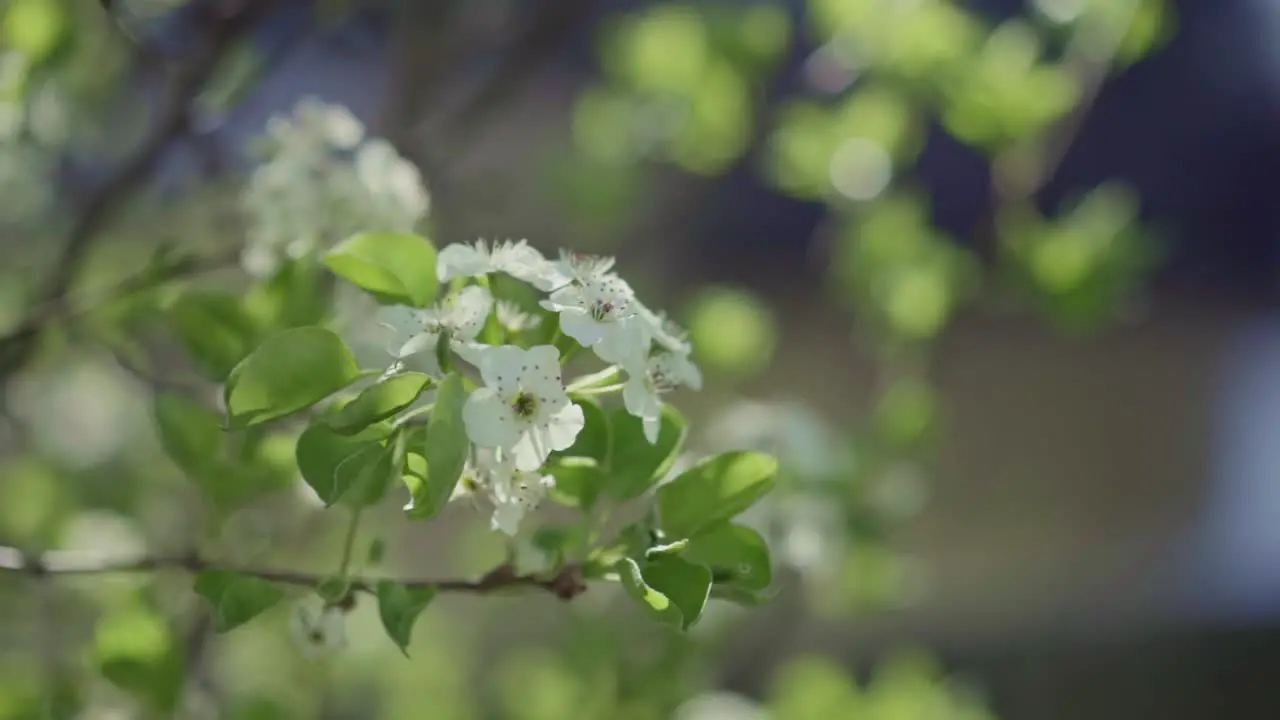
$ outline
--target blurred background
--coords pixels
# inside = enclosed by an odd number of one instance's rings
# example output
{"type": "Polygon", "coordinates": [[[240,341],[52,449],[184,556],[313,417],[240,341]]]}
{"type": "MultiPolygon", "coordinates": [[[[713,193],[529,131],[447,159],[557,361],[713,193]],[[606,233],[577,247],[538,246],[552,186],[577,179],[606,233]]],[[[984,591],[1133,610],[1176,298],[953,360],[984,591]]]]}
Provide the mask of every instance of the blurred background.
{"type": "MultiPolygon", "coordinates": [[[[677,400],[692,420],[694,449],[762,448],[782,457],[779,490],[750,517],[772,539],[777,597],[763,607],[716,606],[688,636],[656,631],[602,587],[565,606],[549,598],[442,598],[419,619],[407,661],[382,634],[373,607],[352,612],[348,651],[326,664],[309,663],[290,646],[283,608],[228,636],[215,636],[182,575],[40,578],[0,573],[0,717],[872,719],[1280,718],[1280,453],[1280,203],[1280,3],[1269,0],[744,0],[661,2],[589,0],[1,0],[0,25],[0,371],[0,547],[168,552],[211,543],[228,556],[279,567],[320,568],[339,551],[343,523],[319,512],[291,471],[292,437],[264,450],[260,476],[226,481],[212,503],[163,452],[152,421],[153,392],[193,385],[229,320],[215,312],[165,320],[177,286],[238,288],[258,249],[305,239],[323,246],[372,225],[418,227],[437,244],[522,237],[551,255],[560,247],[609,255],[649,305],[666,308],[689,328],[708,388],[677,400]],[[118,288],[159,257],[198,258],[125,294],[118,288]]],[[[501,558],[502,546],[466,506],[424,528],[387,503],[377,530],[389,546],[384,571],[408,576],[479,572],[501,558]]],[[[357,337],[358,314],[338,318],[357,337]]]]}

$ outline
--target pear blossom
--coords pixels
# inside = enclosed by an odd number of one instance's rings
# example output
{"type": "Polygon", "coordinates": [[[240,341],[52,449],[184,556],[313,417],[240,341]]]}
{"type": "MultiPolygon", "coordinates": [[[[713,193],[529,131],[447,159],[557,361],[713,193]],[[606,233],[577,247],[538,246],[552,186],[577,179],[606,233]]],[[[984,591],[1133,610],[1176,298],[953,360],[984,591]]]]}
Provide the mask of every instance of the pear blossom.
{"type": "Polygon", "coordinates": [[[451,348],[469,362],[474,362],[478,350],[486,346],[476,341],[494,304],[493,298],[485,288],[470,286],[428,310],[399,306],[379,308],[378,315],[379,322],[395,334],[388,352],[400,363],[411,356],[423,355],[429,371],[438,373],[434,351],[442,333],[448,333],[451,348]]]}
{"type": "Polygon", "coordinates": [[[468,437],[479,447],[497,448],[512,456],[516,470],[531,472],[541,467],[551,452],[569,448],[585,424],[582,408],[571,402],[562,383],[559,353],[554,346],[546,345],[525,349],[510,345],[478,349],[478,365],[485,385],[471,394],[463,408],[463,418],[468,437]]]}
{"type": "Polygon", "coordinates": [[[542,321],[541,317],[526,312],[515,303],[508,300],[497,300],[495,308],[495,312],[499,325],[505,330],[512,333],[533,330],[540,326],[542,321]]]}
{"type": "Polygon", "coordinates": [[[641,419],[645,436],[650,443],[656,443],[661,425],[662,395],[681,386],[700,391],[702,383],[701,373],[685,354],[661,350],[649,356],[642,364],[635,364],[628,368],[628,378],[623,387],[624,405],[629,413],[641,419]]]}
{"type": "Polygon", "coordinates": [[[346,646],[345,614],[342,608],[332,605],[328,605],[317,611],[313,606],[299,604],[294,610],[291,621],[291,635],[294,642],[307,659],[315,661],[334,654],[346,646]]]}
{"type": "Polygon", "coordinates": [[[567,251],[562,249],[558,260],[547,262],[545,282],[546,290],[555,290],[568,285],[584,283],[605,278],[610,272],[615,264],[615,258],[567,251]]]}
{"type": "Polygon", "coordinates": [[[528,244],[526,240],[496,242],[491,246],[482,239],[472,244],[454,243],[443,248],[437,256],[437,277],[443,283],[457,278],[476,277],[498,272],[505,273],[545,291],[553,289],[550,278],[550,264],[540,252],[528,244]]]}
{"type": "Polygon", "coordinates": [[[579,342],[582,346],[591,348],[604,361],[614,363],[634,362],[644,357],[651,342],[651,332],[647,324],[637,320],[633,290],[620,278],[606,275],[563,287],[553,293],[540,304],[546,309],[559,313],[561,332],[579,342]]]}
{"type": "Polygon", "coordinates": [[[692,353],[692,346],[687,337],[687,332],[681,327],[660,311],[653,311],[638,301],[634,303],[636,314],[640,322],[647,326],[652,339],[660,348],[673,353],[687,355],[692,353]]]}
{"type": "Polygon", "coordinates": [[[550,488],[554,487],[554,477],[543,473],[518,470],[510,457],[498,450],[478,449],[473,458],[468,460],[461,477],[449,500],[468,500],[478,511],[481,498],[486,499],[492,504],[491,528],[513,537],[517,534],[524,515],[536,509],[550,488]]]}
{"type": "Polygon", "coordinates": [[[488,487],[494,508],[491,520],[491,528],[511,536],[516,536],[523,517],[537,507],[555,483],[552,475],[519,470],[508,459],[504,458],[492,468],[488,487]]]}

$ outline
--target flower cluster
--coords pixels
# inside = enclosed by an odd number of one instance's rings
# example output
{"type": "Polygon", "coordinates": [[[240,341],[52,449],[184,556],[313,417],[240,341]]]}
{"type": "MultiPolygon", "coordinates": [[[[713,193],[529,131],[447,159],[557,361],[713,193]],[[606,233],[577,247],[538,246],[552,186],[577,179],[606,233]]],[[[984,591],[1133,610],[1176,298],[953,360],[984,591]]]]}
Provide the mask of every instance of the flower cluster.
{"type": "Polygon", "coordinates": [[[457,495],[483,494],[494,506],[493,528],[514,535],[525,512],[537,506],[554,482],[543,470],[552,452],[570,449],[585,425],[583,409],[570,398],[570,391],[596,394],[620,390],[627,411],[641,420],[649,443],[658,442],[664,395],[679,387],[701,389],[701,373],[690,359],[691,347],[682,330],[661,314],[642,305],[626,282],[613,273],[614,259],[562,253],[557,261],[549,259],[525,242],[454,244],[441,249],[437,262],[437,279],[458,289],[433,308],[421,309],[398,306],[382,308],[378,319],[394,336],[388,349],[394,360],[388,374],[410,369],[434,375],[442,374],[442,354],[459,358],[478,372],[479,387],[466,400],[463,415],[467,436],[475,448],[457,495]],[[588,349],[610,366],[603,372],[566,384],[561,371],[566,360],[553,337],[533,337],[533,332],[551,320],[571,350],[588,349]],[[488,278],[499,273],[530,285],[543,295],[536,308],[525,309],[508,300],[494,299],[488,278]],[[481,340],[488,323],[497,329],[498,342],[481,340]],[[626,379],[608,386],[600,384],[619,377],[626,379]]]}
{"type": "Polygon", "coordinates": [[[299,257],[318,248],[325,248],[357,231],[411,231],[426,214],[429,202],[420,172],[384,139],[366,138],[363,124],[344,108],[307,97],[298,104],[291,118],[274,117],[269,121],[263,149],[266,159],[254,171],[240,199],[249,227],[243,266],[255,276],[269,276],[284,257],[299,257]]]}

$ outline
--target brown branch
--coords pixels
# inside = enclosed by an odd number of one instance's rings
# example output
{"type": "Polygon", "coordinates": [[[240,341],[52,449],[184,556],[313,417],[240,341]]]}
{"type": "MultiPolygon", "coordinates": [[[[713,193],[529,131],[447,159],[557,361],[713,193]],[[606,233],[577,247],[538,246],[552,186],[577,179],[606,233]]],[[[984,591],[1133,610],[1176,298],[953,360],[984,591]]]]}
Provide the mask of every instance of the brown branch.
{"type": "Polygon", "coordinates": [[[126,299],[155,288],[165,282],[191,278],[235,267],[240,259],[239,248],[213,255],[181,258],[166,267],[148,268],[124,278],[117,284],[100,292],[85,301],[73,302],[69,294],[52,299],[35,308],[25,316],[20,324],[44,327],[54,323],[71,320],[101,308],[106,304],[126,299]]]}
{"type": "MultiPolygon", "coordinates": [[[[75,278],[83,266],[93,242],[112,213],[149,178],[171,142],[189,132],[194,101],[214,73],[220,60],[228,49],[254,22],[275,5],[274,0],[239,0],[235,1],[208,3],[206,23],[208,33],[202,46],[190,61],[179,66],[165,96],[157,119],[141,145],[125,163],[94,192],[90,194],[73,223],[59,261],[40,292],[43,304],[57,303],[67,295],[75,278]]],[[[0,339],[0,383],[22,367],[34,351],[45,325],[39,317],[25,319],[12,333],[0,339]]]]}
{"type": "MultiPolygon", "coordinates": [[[[69,551],[54,551],[41,554],[28,554],[14,548],[0,546],[0,572],[18,573],[36,577],[79,575],[146,573],[164,570],[179,570],[192,573],[215,571],[230,572],[282,584],[316,588],[330,576],[293,571],[225,566],[197,555],[165,557],[147,557],[129,560],[110,560],[69,551]]],[[[571,565],[550,576],[516,573],[510,565],[502,565],[475,580],[457,579],[352,578],[350,584],[351,591],[374,594],[378,581],[391,580],[411,589],[433,589],[439,592],[486,594],[508,589],[523,588],[543,590],[563,600],[570,600],[585,592],[586,586],[579,567],[571,565]]]]}

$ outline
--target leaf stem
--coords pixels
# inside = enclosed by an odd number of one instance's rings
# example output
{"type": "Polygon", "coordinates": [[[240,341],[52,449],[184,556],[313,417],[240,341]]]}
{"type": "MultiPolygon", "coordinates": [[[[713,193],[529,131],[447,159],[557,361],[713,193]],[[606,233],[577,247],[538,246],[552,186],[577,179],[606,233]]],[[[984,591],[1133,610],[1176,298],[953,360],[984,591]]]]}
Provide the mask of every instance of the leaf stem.
{"type": "Polygon", "coordinates": [[[346,581],[348,576],[355,543],[358,533],[359,523],[362,515],[363,507],[355,509],[352,513],[345,538],[338,574],[339,577],[346,581]]]}

